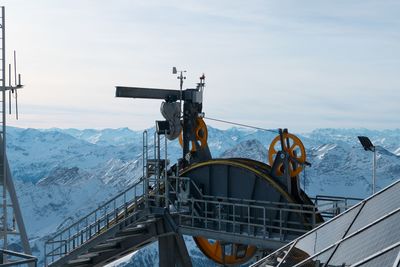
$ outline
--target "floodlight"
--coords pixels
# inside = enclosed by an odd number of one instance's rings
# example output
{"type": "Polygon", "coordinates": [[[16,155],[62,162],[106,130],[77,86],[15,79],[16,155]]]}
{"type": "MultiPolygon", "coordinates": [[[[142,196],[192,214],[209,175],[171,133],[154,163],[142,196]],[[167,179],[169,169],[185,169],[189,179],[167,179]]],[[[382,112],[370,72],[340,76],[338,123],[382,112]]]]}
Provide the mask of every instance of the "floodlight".
{"type": "Polygon", "coordinates": [[[365,151],[373,151],[375,150],[375,146],[374,146],[369,138],[365,136],[358,136],[358,138],[363,147],[365,151]]]}
{"type": "Polygon", "coordinates": [[[376,183],[375,184],[376,176],[376,165],[377,167],[376,160],[376,148],[368,137],[364,136],[358,136],[358,138],[365,151],[372,151],[373,153],[373,163],[372,170],[373,168],[372,183],[372,192],[374,195],[375,191],[376,183]]]}

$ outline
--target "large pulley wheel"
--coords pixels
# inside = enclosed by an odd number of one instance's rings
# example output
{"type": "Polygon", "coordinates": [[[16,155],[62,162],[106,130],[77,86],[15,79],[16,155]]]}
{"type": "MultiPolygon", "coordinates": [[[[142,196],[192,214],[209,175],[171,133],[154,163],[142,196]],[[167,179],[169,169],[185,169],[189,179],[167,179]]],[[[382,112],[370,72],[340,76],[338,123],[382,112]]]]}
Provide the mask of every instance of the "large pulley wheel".
{"type": "Polygon", "coordinates": [[[246,262],[252,258],[257,251],[257,247],[256,246],[240,244],[232,243],[224,243],[218,240],[212,240],[202,237],[197,236],[193,238],[199,248],[206,256],[214,261],[214,262],[225,265],[232,265],[241,264],[246,262]]]}
{"type": "MultiPolygon", "coordinates": [[[[269,164],[272,166],[279,151],[283,149],[289,156],[289,173],[291,177],[295,177],[301,172],[306,161],[306,154],[304,145],[298,137],[292,134],[288,133],[283,133],[283,145],[281,142],[281,136],[279,135],[273,139],[270,145],[269,150],[269,164]]],[[[277,169],[277,175],[283,175],[284,171],[283,163],[280,163],[277,169]]]]}
{"type": "MultiPolygon", "coordinates": [[[[312,203],[306,196],[303,203],[288,194],[284,186],[271,175],[271,167],[264,163],[247,159],[218,159],[192,164],[181,172],[179,176],[189,177],[196,186],[192,185],[190,191],[193,198],[202,200],[202,196],[214,196],[216,200],[227,201],[234,204],[236,200],[242,200],[265,201],[273,203],[295,203],[312,205],[312,203]]],[[[261,210],[249,210],[245,207],[241,207],[240,201],[233,211],[231,204],[218,204],[212,201],[207,204],[200,200],[201,207],[196,208],[197,218],[190,222],[195,227],[203,227],[211,231],[222,231],[236,233],[247,231],[247,227],[239,228],[239,224],[246,224],[249,217],[255,220],[254,223],[265,215],[261,210]],[[236,229],[233,224],[219,224],[216,218],[223,218],[227,221],[231,220],[234,213],[236,229]]],[[[224,265],[235,265],[242,264],[250,260],[257,251],[257,246],[217,240],[212,234],[207,236],[193,236],[195,242],[204,255],[215,262],[224,265]]],[[[303,216],[289,212],[287,215],[288,221],[295,222],[294,227],[301,229],[307,229],[307,214],[303,216]]],[[[279,233],[274,230],[279,228],[279,219],[280,213],[274,209],[270,209],[266,217],[271,218],[271,235],[279,233]]],[[[250,234],[258,235],[252,229],[250,234]]]]}
{"type": "MultiPolygon", "coordinates": [[[[207,127],[203,119],[198,117],[196,121],[197,125],[195,129],[195,140],[191,140],[191,146],[190,151],[194,153],[197,149],[196,148],[198,145],[201,149],[202,148],[206,147],[208,138],[208,132],[207,127]]],[[[183,135],[182,130],[179,136],[179,142],[182,147],[183,147],[183,135]]]]}

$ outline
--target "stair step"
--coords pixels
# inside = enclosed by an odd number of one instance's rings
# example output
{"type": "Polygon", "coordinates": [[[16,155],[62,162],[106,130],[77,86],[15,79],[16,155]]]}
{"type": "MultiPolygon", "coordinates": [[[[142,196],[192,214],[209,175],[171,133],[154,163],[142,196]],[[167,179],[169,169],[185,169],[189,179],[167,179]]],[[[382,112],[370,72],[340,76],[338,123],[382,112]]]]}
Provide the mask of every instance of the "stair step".
{"type": "Polygon", "coordinates": [[[120,237],[116,237],[108,239],[107,238],[107,242],[113,243],[117,243],[127,238],[125,237],[127,236],[118,236],[120,237]]]}
{"type": "Polygon", "coordinates": [[[145,225],[141,224],[139,225],[134,227],[130,227],[123,230],[122,229],[122,233],[127,232],[144,232],[142,231],[146,230],[147,227],[145,225]]]}
{"type": "Polygon", "coordinates": [[[91,258],[99,256],[100,253],[96,252],[88,252],[90,253],[83,254],[78,256],[78,258],[91,258]]]}
{"type": "Polygon", "coordinates": [[[147,229],[144,225],[140,225],[138,226],[133,228],[129,228],[125,229],[122,231],[116,234],[116,236],[126,236],[138,234],[143,234],[147,229]]]}
{"type": "Polygon", "coordinates": [[[94,247],[89,249],[89,252],[97,252],[99,253],[108,251],[112,251],[116,249],[117,248],[117,244],[115,243],[104,243],[102,244],[97,245],[94,247]]]}
{"type": "Polygon", "coordinates": [[[91,260],[90,258],[79,258],[71,260],[66,263],[70,266],[76,266],[82,264],[88,264],[92,261],[91,260]]]}

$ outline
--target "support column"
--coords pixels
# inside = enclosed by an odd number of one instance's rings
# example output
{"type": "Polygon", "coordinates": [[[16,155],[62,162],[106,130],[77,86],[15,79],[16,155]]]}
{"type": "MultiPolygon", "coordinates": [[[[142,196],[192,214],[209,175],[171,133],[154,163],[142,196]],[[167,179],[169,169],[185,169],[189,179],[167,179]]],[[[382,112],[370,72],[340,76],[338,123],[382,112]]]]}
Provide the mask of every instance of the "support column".
{"type": "Polygon", "coordinates": [[[374,146],[373,149],[373,167],[372,184],[372,194],[375,194],[376,190],[376,173],[377,163],[376,150],[376,146],[374,146]]]}
{"type": "Polygon", "coordinates": [[[190,257],[182,235],[178,234],[164,236],[158,237],[159,251],[159,267],[191,267],[192,265],[190,257]]]}
{"type": "Polygon", "coordinates": [[[176,266],[175,255],[174,236],[172,235],[166,235],[168,236],[163,236],[158,238],[159,256],[159,266],[162,267],[174,267],[176,266]]]}

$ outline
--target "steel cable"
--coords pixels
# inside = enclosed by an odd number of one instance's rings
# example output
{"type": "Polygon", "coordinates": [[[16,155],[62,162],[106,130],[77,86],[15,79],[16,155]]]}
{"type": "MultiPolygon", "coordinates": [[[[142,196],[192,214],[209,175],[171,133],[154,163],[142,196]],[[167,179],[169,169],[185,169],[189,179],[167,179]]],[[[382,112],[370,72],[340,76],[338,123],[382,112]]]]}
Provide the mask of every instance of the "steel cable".
{"type": "Polygon", "coordinates": [[[276,129],[268,129],[245,124],[233,122],[219,119],[207,117],[203,117],[206,119],[210,120],[224,123],[228,124],[232,124],[233,125],[245,127],[259,130],[271,132],[275,133],[279,133],[280,132],[276,129]]]}

